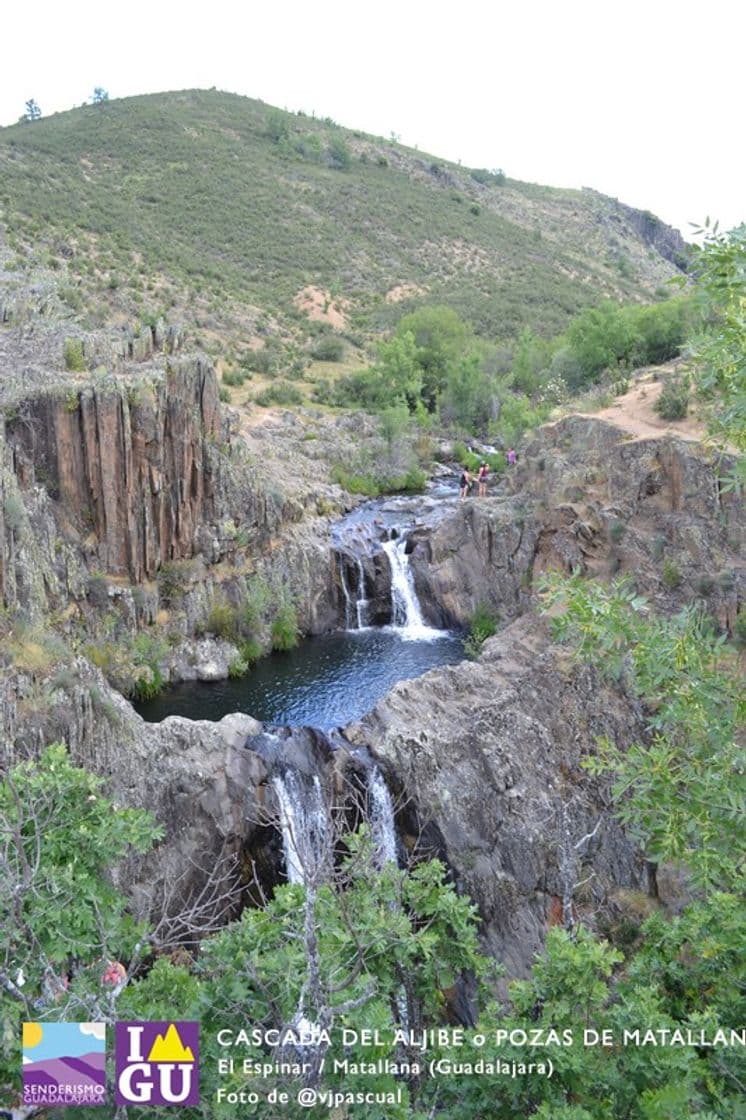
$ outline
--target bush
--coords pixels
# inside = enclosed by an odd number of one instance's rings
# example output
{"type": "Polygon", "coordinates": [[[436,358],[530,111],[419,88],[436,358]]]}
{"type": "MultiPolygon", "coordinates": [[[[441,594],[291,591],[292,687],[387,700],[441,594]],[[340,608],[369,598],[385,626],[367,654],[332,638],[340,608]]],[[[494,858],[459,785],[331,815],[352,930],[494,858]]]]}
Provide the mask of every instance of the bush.
{"type": "Polygon", "coordinates": [[[487,462],[492,474],[498,475],[504,472],[506,464],[503,453],[486,453],[482,455],[469,451],[463,443],[457,441],[453,448],[453,456],[459,464],[473,473],[477,473],[482,462],[487,462]]]}
{"type": "Polygon", "coordinates": [[[345,490],[352,494],[358,494],[369,497],[376,497],[380,495],[381,491],[379,484],[375,477],[371,474],[350,471],[343,466],[338,464],[333,467],[331,472],[333,480],[345,490]]]}
{"type": "Polygon", "coordinates": [[[351,161],[351,157],[349,149],[344,140],[340,137],[335,137],[329,144],[328,151],[329,161],[332,167],[342,170],[346,170],[350,167],[351,161]]]}
{"type": "Polygon", "coordinates": [[[234,370],[225,370],[222,375],[222,380],[223,384],[232,387],[241,387],[250,376],[250,372],[244,368],[239,368],[234,370]]]}
{"type": "Polygon", "coordinates": [[[690,393],[690,385],[689,378],[685,376],[675,376],[669,378],[664,385],[661,393],[654,406],[655,411],[665,420],[672,421],[683,419],[687,416],[690,393]]]}
{"type": "Polygon", "coordinates": [[[383,492],[398,493],[418,493],[423,490],[427,481],[427,473],[417,466],[412,466],[406,472],[382,477],[381,485],[383,492]]]}
{"type": "Polygon", "coordinates": [[[467,656],[473,658],[477,657],[485,641],[496,633],[499,625],[499,617],[488,604],[481,603],[477,606],[470,622],[469,633],[464,644],[464,649],[467,656]]]}
{"type": "Polygon", "coordinates": [[[275,405],[287,406],[294,405],[301,405],[303,401],[303,395],[297,388],[286,381],[281,381],[276,384],[268,387],[255,397],[256,403],[264,407],[275,405]]]}
{"type": "Polygon", "coordinates": [[[174,605],[182,599],[191,583],[196,566],[195,560],[172,560],[161,565],[156,577],[160,600],[164,606],[174,605]]]}
{"type": "Polygon", "coordinates": [[[485,169],[473,169],[470,176],[477,182],[481,184],[492,184],[501,186],[505,184],[506,178],[504,171],[500,169],[489,170],[485,169]]]}
{"type": "Polygon", "coordinates": [[[249,670],[249,662],[244,659],[242,655],[236,655],[230,660],[228,667],[228,676],[232,679],[236,679],[245,675],[249,670]]]}
{"type": "Polygon", "coordinates": [[[668,589],[673,590],[679,587],[683,580],[682,574],[677,564],[671,560],[666,560],[663,565],[662,578],[664,584],[668,589]]]}
{"type": "Polygon", "coordinates": [[[25,508],[20,498],[14,494],[10,494],[6,496],[3,505],[3,513],[5,525],[7,529],[14,531],[18,530],[23,523],[25,515],[25,508]]]}
{"type": "Polygon", "coordinates": [[[222,597],[216,597],[212,602],[208,616],[204,626],[205,631],[225,640],[235,642],[239,635],[239,616],[236,608],[222,597]]]}
{"type": "Polygon", "coordinates": [[[258,640],[251,638],[243,642],[240,647],[240,658],[249,667],[262,656],[263,649],[258,640]]]}
{"type": "Polygon", "coordinates": [[[88,578],[87,597],[94,606],[98,608],[103,608],[108,606],[108,582],[104,573],[100,572],[92,572],[88,578]]]}
{"type": "Polygon", "coordinates": [[[337,362],[341,361],[344,356],[344,344],[341,339],[333,335],[327,335],[319,340],[314,346],[311,351],[311,355],[315,360],[322,361],[337,362]]]}
{"type": "Polygon", "coordinates": [[[87,367],[85,360],[82,340],[69,338],[64,341],[63,353],[65,369],[71,372],[85,372],[87,367]]]}
{"type": "Polygon", "coordinates": [[[242,368],[250,372],[253,371],[267,376],[271,376],[276,373],[279,360],[279,353],[275,346],[266,345],[263,349],[251,351],[242,359],[241,364],[242,368]]]}
{"type": "Polygon", "coordinates": [[[609,532],[609,536],[613,543],[620,543],[624,536],[626,531],[626,527],[622,521],[615,521],[610,527],[609,532]]]}
{"type": "Polygon", "coordinates": [[[289,599],[285,599],[280,605],[271,625],[271,638],[273,651],[286,651],[295,647],[298,643],[299,631],[296,607],[289,599]]]}

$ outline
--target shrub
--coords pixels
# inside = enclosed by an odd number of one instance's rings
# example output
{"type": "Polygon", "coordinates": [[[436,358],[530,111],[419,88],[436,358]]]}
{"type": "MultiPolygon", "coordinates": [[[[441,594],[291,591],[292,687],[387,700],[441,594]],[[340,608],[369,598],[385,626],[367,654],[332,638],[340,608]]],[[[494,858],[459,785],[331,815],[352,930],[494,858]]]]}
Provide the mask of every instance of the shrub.
{"type": "Polygon", "coordinates": [[[287,406],[294,405],[301,405],[303,401],[303,395],[297,388],[286,381],[281,381],[276,384],[268,387],[255,397],[256,403],[264,407],[275,405],[287,406]]]}
{"type": "MultiPolygon", "coordinates": [[[[264,577],[256,575],[249,578],[246,584],[246,593],[243,610],[243,626],[250,634],[254,634],[262,625],[269,610],[272,600],[272,591],[267,581],[264,577]]],[[[242,651],[247,660],[253,659],[247,656],[246,652],[242,651]]]]}
{"type": "Polygon", "coordinates": [[[219,399],[221,403],[230,403],[231,399],[231,394],[229,389],[223,386],[221,386],[219,390],[219,399]]]}
{"type": "Polygon", "coordinates": [[[418,493],[423,490],[427,481],[427,473],[417,466],[412,466],[405,473],[386,476],[381,480],[382,490],[393,493],[418,493]]]}
{"type": "Polygon", "coordinates": [[[685,376],[675,376],[668,379],[664,385],[660,395],[654,406],[656,412],[665,420],[673,421],[683,419],[687,416],[690,392],[690,385],[689,378],[685,376]]]}
{"type": "Polygon", "coordinates": [[[204,625],[205,631],[228,641],[236,641],[239,635],[239,619],[237,609],[223,597],[219,596],[213,599],[207,619],[204,625]]]}
{"type": "Polygon", "coordinates": [[[343,466],[338,464],[333,467],[331,472],[333,480],[345,490],[352,494],[358,494],[369,497],[376,497],[380,495],[381,489],[375,477],[371,474],[350,471],[343,466]]]}
{"type": "Polygon", "coordinates": [[[239,368],[232,370],[225,370],[222,375],[222,380],[223,384],[232,387],[241,387],[250,376],[250,372],[244,368],[239,368]]]}
{"type": "Polygon", "coordinates": [[[337,362],[341,361],[344,355],[344,343],[341,339],[333,335],[327,335],[319,340],[313,347],[311,351],[311,355],[315,360],[322,361],[337,362]]]}
{"type": "Polygon", "coordinates": [[[182,599],[191,581],[196,565],[194,560],[174,560],[162,564],[156,576],[160,600],[165,605],[173,605],[182,599]]]}
{"type": "Polygon", "coordinates": [[[65,369],[71,372],[85,372],[86,366],[82,341],[78,339],[69,338],[64,341],[63,353],[65,369]]]}
{"type": "Polygon", "coordinates": [[[622,521],[615,521],[610,527],[609,532],[609,536],[613,543],[620,543],[626,533],[626,527],[622,521]]]}
{"type": "Polygon", "coordinates": [[[479,455],[467,449],[463,443],[457,441],[453,448],[453,456],[459,464],[473,473],[478,472],[481,462],[487,462],[492,474],[498,475],[504,472],[506,464],[504,456],[502,452],[479,455]]]}
{"type": "Polygon", "coordinates": [[[245,675],[249,670],[249,662],[244,659],[242,655],[235,655],[228,664],[228,676],[232,679],[236,679],[245,675]]]}
{"type": "Polygon", "coordinates": [[[271,625],[271,638],[273,651],[286,651],[295,647],[298,641],[299,631],[296,607],[288,598],[281,602],[271,625]]]}
{"type": "Polygon", "coordinates": [[[328,151],[329,161],[332,167],[342,170],[346,170],[350,167],[351,161],[351,155],[346,143],[341,137],[335,137],[329,144],[328,151]]]}
{"type": "Polygon", "coordinates": [[[673,590],[679,587],[683,580],[682,574],[677,564],[671,560],[666,560],[663,565],[662,578],[664,584],[668,589],[673,590]]]}
{"type": "Polygon", "coordinates": [[[152,699],[160,693],[164,686],[164,681],[158,665],[146,665],[141,667],[140,673],[136,678],[129,693],[132,699],[141,702],[152,699]]]}
{"type": "Polygon", "coordinates": [[[101,572],[92,572],[89,576],[88,580],[87,595],[92,604],[99,609],[108,606],[108,583],[105,574],[101,572]]]}
{"type": "Polygon", "coordinates": [[[469,632],[464,644],[464,649],[468,657],[474,658],[478,656],[482,646],[486,640],[497,632],[499,621],[499,617],[488,604],[478,604],[470,621],[469,632]]]}
{"type": "Polygon", "coordinates": [[[23,523],[25,510],[21,500],[16,494],[9,494],[5,499],[3,505],[3,513],[5,525],[7,529],[14,531],[19,529],[23,523]]]}
{"type": "Polygon", "coordinates": [[[491,170],[485,169],[473,169],[470,176],[477,182],[481,184],[492,184],[502,186],[506,180],[505,172],[501,169],[495,169],[491,170]]]}
{"type": "Polygon", "coordinates": [[[240,658],[249,667],[262,656],[263,649],[258,640],[251,638],[243,642],[240,647],[240,658]]]}
{"type": "Polygon", "coordinates": [[[276,372],[279,358],[276,348],[268,345],[261,349],[256,351],[250,351],[242,360],[241,364],[244,369],[262,374],[266,376],[271,376],[276,372]]]}

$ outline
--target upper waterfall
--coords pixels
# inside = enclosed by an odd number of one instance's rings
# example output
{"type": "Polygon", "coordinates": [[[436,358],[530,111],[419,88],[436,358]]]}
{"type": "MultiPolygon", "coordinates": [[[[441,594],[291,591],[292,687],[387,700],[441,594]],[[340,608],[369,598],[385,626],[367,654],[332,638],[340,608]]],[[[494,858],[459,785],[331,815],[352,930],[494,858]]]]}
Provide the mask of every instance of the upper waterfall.
{"type": "Polygon", "coordinates": [[[382,547],[388,558],[391,570],[392,626],[400,632],[402,638],[406,640],[431,640],[445,636],[447,632],[429,626],[425,623],[417,595],[406,549],[406,538],[385,540],[382,547]]]}

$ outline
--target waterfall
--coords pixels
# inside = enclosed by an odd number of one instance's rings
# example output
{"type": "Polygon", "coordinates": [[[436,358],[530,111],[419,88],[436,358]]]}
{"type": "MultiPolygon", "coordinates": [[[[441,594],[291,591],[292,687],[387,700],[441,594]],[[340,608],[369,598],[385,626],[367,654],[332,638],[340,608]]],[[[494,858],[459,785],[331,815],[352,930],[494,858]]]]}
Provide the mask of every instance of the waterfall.
{"type": "Polygon", "coordinates": [[[392,626],[399,631],[402,638],[409,640],[432,640],[443,636],[447,632],[434,629],[425,624],[415,589],[413,577],[406,551],[406,538],[386,540],[382,547],[387,556],[391,571],[392,626]]]}
{"type": "Polygon", "coordinates": [[[369,601],[366,596],[365,574],[362,557],[350,557],[345,553],[339,552],[338,557],[338,564],[340,576],[340,581],[345,601],[345,629],[350,630],[356,629],[360,630],[368,628],[368,619],[369,601]],[[348,559],[355,561],[357,573],[357,587],[353,590],[350,586],[347,568],[348,559]]]}
{"type": "Polygon", "coordinates": [[[326,846],[328,823],[327,810],[318,776],[314,775],[310,783],[303,783],[296,771],[287,770],[273,774],[271,781],[278,800],[288,882],[305,884],[308,878],[316,873],[327,857],[326,846]]]}
{"type": "Polygon", "coordinates": [[[368,624],[368,610],[369,602],[365,595],[365,575],[362,558],[358,557],[357,565],[358,567],[358,597],[356,603],[356,607],[357,629],[365,629],[368,624]]]}
{"type": "Polygon", "coordinates": [[[369,772],[368,787],[368,809],[371,829],[381,867],[388,862],[397,863],[397,842],[393,804],[388,787],[378,766],[374,762],[369,772]]]}
{"type": "Polygon", "coordinates": [[[338,563],[340,575],[340,580],[345,599],[345,629],[352,629],[353,615],[353,602],[347,580],[346,567],[346,559],[343,553],[338,553],[338,563]]]}

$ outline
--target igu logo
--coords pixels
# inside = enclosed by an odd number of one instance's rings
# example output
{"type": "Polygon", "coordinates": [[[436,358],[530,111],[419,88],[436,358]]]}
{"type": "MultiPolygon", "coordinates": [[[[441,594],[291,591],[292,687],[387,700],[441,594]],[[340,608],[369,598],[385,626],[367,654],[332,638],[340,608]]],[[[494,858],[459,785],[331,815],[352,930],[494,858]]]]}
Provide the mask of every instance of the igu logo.
{"type": "Polygon", "coordinates": [[[199,1024],[195,1022],[146,1022],[119,1022],[115,1028],[116,1105],[130,1105],[145,1104],[162,1106],[199,1104],[199,1024]]]}

